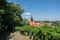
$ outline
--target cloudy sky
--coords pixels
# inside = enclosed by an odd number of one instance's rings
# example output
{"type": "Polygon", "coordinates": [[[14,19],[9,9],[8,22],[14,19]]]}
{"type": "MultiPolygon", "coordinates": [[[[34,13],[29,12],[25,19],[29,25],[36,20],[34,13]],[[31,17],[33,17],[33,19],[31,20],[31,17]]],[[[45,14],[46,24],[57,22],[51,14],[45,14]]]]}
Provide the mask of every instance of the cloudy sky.
{"type": "MultiPolygon", "coordinates": [[[[60,0],[8,0],[8,2],[13,2],[19,4],[24,10],[24,14],[23,12],[22,17],[25,17],[27,15],[25,14],[30,15],[31,15],[31,13],[35,21],[36,20],[60,20],[60,0]]],[[[30,16],[29,15],[29,17],[30,17],[30,16]]]]}

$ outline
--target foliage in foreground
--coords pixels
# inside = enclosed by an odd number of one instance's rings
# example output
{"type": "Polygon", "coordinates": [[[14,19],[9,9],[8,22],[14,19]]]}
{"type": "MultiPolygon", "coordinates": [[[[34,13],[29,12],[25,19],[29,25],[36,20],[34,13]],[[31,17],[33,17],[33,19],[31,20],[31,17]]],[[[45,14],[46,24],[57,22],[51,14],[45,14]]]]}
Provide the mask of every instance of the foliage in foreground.
{"type": "Polygon", "coordinates": [[[0,0],[0,31],[3,30],[13,30],[15,26],[19,26],[23,24],[21,24],[22,20],[21,13],[22,15],[23,10],[18,4],[12,3],[7,2],[7,0],[0,0]],[[5,29],[6,28],[8,29],[5,29]]]}
{"type": "Polygon", "coordinates": [[[44,26],[43,26],[39,28],[34,27],[30,26],[18,27],[16,27],[16,30],[20,30],[24,35],[26,31],[28,34],[26,35],[30,36],[30,39],[33,35],[33,40],[60,40],[60,28],[53,28],[46,25],[44,26]]]}

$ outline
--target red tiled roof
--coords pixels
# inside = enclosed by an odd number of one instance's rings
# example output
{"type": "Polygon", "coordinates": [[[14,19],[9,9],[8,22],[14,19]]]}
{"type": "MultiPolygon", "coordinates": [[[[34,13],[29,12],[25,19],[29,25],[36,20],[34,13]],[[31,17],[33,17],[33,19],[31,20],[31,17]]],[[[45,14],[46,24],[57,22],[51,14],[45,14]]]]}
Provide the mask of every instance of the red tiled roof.
{"type": "Polygon", "coordinates": [[[38,27],[42,25],[40,23],[32,22],[34,21],[29,21],[29,25],[37,27],[38,27]]]}

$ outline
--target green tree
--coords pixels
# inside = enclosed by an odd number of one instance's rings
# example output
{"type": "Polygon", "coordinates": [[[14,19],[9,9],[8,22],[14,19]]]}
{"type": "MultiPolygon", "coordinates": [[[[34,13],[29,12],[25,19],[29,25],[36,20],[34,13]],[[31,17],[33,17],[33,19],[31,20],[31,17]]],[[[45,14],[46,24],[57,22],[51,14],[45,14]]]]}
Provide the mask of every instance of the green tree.
{"type": "Polygon", "coordinates": [[[22,18],[21,15],[23,11],[23,10],[18,4],[12,3],[8,3],[7,0],[2,0],[4,1],[1,0],[0,3],[0,16],[1,18],[0,19],[4,20],[2,21],[0,20],[1,27],[3,25],[4,25],[3,28],[5,29],[7,25],[7,29],[9,30],[12,30],[14,27],[15,26],[21,25],[22,18]]]}
{"type": "Polygon", "coordinates": [[[52,24],[53,26],[58,27],[60,26],[60,21],[53,21],[52,24]]]}

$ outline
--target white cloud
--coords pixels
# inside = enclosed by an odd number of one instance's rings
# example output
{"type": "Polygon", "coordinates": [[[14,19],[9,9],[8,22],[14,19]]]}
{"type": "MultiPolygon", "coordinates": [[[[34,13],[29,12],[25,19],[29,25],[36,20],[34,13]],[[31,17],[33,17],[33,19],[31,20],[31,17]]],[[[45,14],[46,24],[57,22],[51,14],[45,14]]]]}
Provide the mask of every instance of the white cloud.
{"type": "Polygon", "coordinates": [[[28,16],[32,14],[28,12],[24,14],[28,16]]]}

